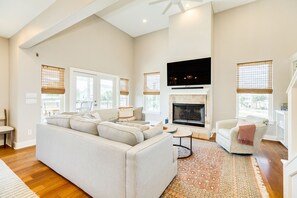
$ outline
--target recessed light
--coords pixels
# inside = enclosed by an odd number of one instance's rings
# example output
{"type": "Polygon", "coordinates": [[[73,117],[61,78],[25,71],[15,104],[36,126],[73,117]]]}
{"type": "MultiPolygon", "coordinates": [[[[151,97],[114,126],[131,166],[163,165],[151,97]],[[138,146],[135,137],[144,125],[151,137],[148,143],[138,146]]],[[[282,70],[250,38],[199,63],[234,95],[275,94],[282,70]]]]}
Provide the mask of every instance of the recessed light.
{"type": "Polygon", "coordinates": [[[188,3],[184,5],[186,6],[184,7],[189,8],[190,6],[190,4],[188,3]]]}
{"type": "Polygon", "coordinates": [[[143,19],[142,21],[143,23],[147,23],[148,22],[147,19],[143,19]]]}

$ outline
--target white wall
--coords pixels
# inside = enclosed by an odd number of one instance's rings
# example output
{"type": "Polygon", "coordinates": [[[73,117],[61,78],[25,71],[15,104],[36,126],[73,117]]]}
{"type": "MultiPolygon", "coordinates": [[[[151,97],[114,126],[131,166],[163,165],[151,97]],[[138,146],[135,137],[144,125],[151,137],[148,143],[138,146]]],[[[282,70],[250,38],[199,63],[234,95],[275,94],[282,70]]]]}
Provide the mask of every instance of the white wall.
{"type": "Polygon", "coordinates": [[[168,103],[167,78],[166,67],[168,59],[168,29],[164,29],[159,31],[142,36],[135,38],[134,47],[134,81],[136,82],[133,87],[135,99],[134,106],[143,106],[143,97],[144,77],[144,73],[153,72],[160,72],[161,82],[160,86],[161,90],[161,114],[150,115],[146,115],[146,119],[151,120],[162,120],[168,116],[168,103]]]}
{"type": "MultiPolygon", "coordinates": [[[[214,22],[214,102],[214,114],[215,120],[219,120],[236,117],[236,67],[237,63],[244,62],[264,60],[273,60],[273,91],[274,109],[280,109],[280,104],[288,101],[287,100],[286,90],[289,84],[290,78],[290,62],[289,58],[293,53],[297,51],[297,28],[296,24],[297,14],[296,10],[297,4],[297,0],[287,0],[283,1],[275,0],[262,0],[223,12],[215,15],[214,22]]],[[[270,130],[267,135],[275,135],[274,130],[270,130]]]]}
{"type": "MultiPolygon", "coordinates": [[[[16,114],[14,118],[17,130],[16,142],[20,145],[27,141],[32,142],[35,138],[35,129],[36,123],[40,122],[40,116],[41,68],[42,64],[62,67],[66,69],[66,77],[65,81],[66,87],[66,108],[69,100],[69,67],[73,67],[102,72],[116,75],[130,79],[132,78],[133,56],[133,39],[129,36],[96,16],[92,16],[76,25],[62,32],[48,40],[30,49],[21,49],[16,53],[18,57],[14,57],[12,61],[18,61],[12,71],[12,76],[17,76],[19,81],[10,84],[17,87],[17,91],[13,92],[17,95],[17,100],[16,114]],[[37,93],[39,97],[37,104],[25,105],[25,97],[26,93],[37,93]],[[32,129],[33,133],[31,136],[27,134],[28,129],[32,129]],[[37,52],[40,57],[35,57],[37,52]]],[[[19,35],[13,39],[11,44],[14,50],[17,49],[19,35]]]]}
{"type": "MultiPolygon", "coordinates": [[[[8,39],[0,37],[0,108],[4,108],[8,110],[9,110],[9,77],[8,79],[9,73],[9,50],[8,39]]],[[[0,145],[4,144],[3,143],[3,137],[1,134],[0,141],[0,145]]],[[[1,126],[4,123],[0,123],[1,126]]]]}
{"type": "MultiPolygon", "coordinates": [[[[173,92],[170,87],[167,87],[167,62],[194,59],[211,56],[212,50],[212,19],[213,13],[211,4],[207,4],[203,6],[198,7],[184,13],[178,14],[170,17],[170,23],[169,28],[142,36],[135,38],[134,51],[135,51],[134,58],[134,70],[135,82],[139,82],[134,85],[135,106],[143,106],[143,74],[147,72],[161,72],[161,114],[146,114],[146,119],[151,120],[163,120],[168,117],[169,105],[169,94],[173,92]]],[[[200,92],[195,90],[181,90],[180,92],[200,92]]]]}
{"type": "Polygon", "coordinates": [[[9,107],[9,78],[8,80],[9,72],[9,50],[8,39],[0,37],[0,91],[0,107],[8,109],[9,107]]]}
{"type": "Polygon", "coordinates": [[[173,61],[188,60],[207,57],[211,57],[212,47],[212,18],[213,12],[211,3],[207,4],[187,11],[187,12],[171,16],[169,26],[169,61],[173,61]]]}

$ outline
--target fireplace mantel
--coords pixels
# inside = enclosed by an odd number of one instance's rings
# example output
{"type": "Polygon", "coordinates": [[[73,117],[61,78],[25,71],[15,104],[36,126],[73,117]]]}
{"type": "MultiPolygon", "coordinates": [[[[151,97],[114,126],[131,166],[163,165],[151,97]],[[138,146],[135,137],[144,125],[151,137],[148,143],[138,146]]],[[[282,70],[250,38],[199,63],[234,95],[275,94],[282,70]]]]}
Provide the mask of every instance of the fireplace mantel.
{"type": "Polygon", "coordinates": [[[179,128],[186,128],[190,129],[193,133],[193,137],[197,137],[200,138],[202,133],[205,135],[209,136],[211,130],[211,126],[210,105],[210,98],[207,93],[171,93],[169,96],[169,123],[172,124],[173,114],[173,105],[174,103],[193,104],[204,104],[205,106],[205,127],[189,126],[183,125],[179,125],[179,128]]]}

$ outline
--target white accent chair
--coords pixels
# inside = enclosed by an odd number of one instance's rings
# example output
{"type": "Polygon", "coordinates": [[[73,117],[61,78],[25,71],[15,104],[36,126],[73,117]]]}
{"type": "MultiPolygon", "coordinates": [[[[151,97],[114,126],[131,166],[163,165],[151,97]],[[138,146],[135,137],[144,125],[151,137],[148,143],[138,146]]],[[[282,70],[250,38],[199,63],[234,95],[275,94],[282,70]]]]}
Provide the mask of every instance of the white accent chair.
{"type": "Polygon", "coordinates": [[[238,133],[239,131],[239,127],[237,126],[238,120],[239,119],[233,119],[220,121],[216,122],[216,142],[226,150],[231,153],[246,154],[251,154],[256,153],[260,145],[260,143],[263,137],[267,130],[268,121],[267,119],[253,116],[247,116],[245,120],[256,125],[256,131],[254,137],[254,144],[253,146],[241,144],[237,142],[238,133]]]}
{"type": "Polygon", "coordinates": [[[14,128],[9,126],[7,126],[7,113],[6,109],[1,109],[0,107],[0,121],[3,122],[4,122],[4,126],[0,126],[0,135],[4,135],[4,148],[6,145],[6,135],[9,134],[10,134],[11,146],[12,148],[13,146],[13,134],[14,128]]]}

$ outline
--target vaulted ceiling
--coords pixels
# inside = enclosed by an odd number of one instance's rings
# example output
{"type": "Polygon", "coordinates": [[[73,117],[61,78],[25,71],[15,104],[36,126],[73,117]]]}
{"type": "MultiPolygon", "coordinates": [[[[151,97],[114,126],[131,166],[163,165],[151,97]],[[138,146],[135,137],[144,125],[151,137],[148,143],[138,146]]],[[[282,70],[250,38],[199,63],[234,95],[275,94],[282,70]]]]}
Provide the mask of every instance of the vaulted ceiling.
{"type": "MultiPolygon", "coordinates": [[[[115,4],[96,14],[105,20],[133,37],[135,37],[162,29],[166,28],[169,24],[169,16],[176,14],[182,11],[175,4],[169,9],[167,13],[163,15],[162,13],[168,4],[170,0],[153,5],[149,5],[150,2],[154,2],[156,0],[120,0],[115,4]]],[[[11,37],[55,2],[55,0],[0,0],[0,37],[10,38],[11,37]]],[[[197,2],[186,0],[181,0],[186,10],[211,2],[212,2],[214,13],[220,12],[255,1],[257,0],[204,0],[201,2],[197,1],[197,2]]]]}

